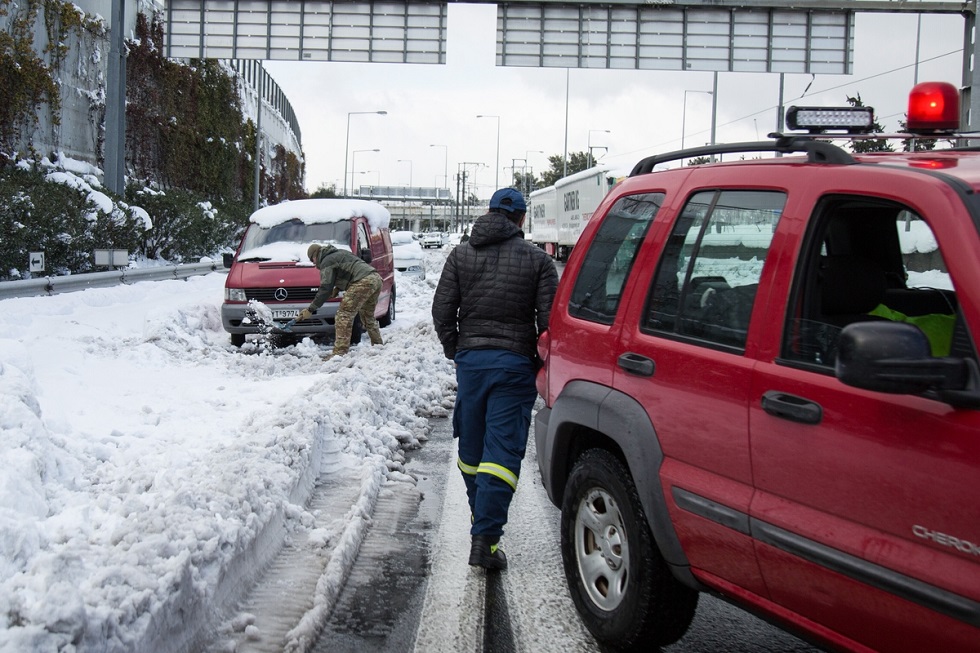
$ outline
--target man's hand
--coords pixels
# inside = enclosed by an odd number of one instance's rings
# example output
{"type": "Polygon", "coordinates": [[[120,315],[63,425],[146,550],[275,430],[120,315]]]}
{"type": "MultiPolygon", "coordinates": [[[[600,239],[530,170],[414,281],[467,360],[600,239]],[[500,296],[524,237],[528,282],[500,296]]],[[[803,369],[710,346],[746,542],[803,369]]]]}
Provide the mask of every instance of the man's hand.
{"type": "Polygon", "coordinates": [[[455,360],[456,350],[455,345],[451,345],[443,344],[444,353],[445,357],[450,360],[455,360]]]}
{"type": "Polygon", "coordinates": [[[311,311],[307,309],[303,309],[297,314],[296,319],[297,322],[308,320],[312,315],[311,311]]]}

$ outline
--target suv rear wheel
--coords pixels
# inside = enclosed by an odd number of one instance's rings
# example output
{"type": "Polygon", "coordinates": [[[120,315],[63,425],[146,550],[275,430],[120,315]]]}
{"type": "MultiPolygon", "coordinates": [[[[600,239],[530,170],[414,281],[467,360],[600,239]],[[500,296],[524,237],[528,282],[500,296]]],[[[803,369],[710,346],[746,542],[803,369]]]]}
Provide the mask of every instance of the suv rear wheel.
{"type": "Polygon", "coordinates": [[[561,514],[561,546],[565,572],[574,602],[587,628],[599,641],[623,651],[649,651],[652,647],[669,645],[682,637],[693,619],[698,599],[697,592],[683,585],[673,577],[653,540],[634,485],[627,469],[615,456],[604,450],[593,449],[586,452],[578,459],[566,483],[561,514]]]}

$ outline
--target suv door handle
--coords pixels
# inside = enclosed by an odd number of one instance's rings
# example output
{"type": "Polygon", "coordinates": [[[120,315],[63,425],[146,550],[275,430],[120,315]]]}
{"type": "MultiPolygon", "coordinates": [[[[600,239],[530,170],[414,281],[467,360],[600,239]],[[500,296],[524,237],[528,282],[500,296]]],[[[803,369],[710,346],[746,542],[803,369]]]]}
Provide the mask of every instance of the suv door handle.
{"type": "Polygon", "coordinates": [[[820,405],[809,400],[777,391],[768,391],[763,396],[761,402],[763,409],[772,416],[808,424],[819,424],[822,419],[822,409],[820,405]]]}
{"type": "Polygon", "coordinates": [[[647,357],[632,352],[628,352],[621,355],[618,359],[618,365],[627,372],[642,376],[653,376],[655,369],[655,364],[653,360],[647,357]]]}

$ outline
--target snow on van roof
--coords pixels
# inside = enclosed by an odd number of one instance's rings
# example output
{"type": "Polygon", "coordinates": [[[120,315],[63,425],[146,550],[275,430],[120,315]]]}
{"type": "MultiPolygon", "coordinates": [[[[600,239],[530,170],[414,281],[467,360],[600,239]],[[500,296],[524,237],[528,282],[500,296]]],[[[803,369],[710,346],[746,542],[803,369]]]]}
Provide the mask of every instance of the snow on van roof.
{"type": "Polygon", "coordinates": [[[361,216],[366,217],[372,229],[388,228],[390,221],[390,212],[382,205],[373,201],[357,199],[318,198],[288,201],[262,208],[254,212],[250,217],[250,221],[266,229],[296,218],[307,224],[335,222],[361,216]]]}

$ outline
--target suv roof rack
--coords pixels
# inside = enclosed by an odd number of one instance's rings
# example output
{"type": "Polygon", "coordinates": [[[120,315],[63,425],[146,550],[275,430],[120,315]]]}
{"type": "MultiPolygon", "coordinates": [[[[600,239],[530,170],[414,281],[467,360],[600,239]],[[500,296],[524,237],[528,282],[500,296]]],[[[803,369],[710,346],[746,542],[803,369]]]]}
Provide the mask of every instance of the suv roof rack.
{"type": "MultiPolygon", "coordinates": [[[[630,177],[653,172],[656,165],[686,158],[745,152],[806,153],[810,163],[853,164],[857,161],[844,149],[825,140],[817,140],[811,135],[792,135],[772,134],[775,140],[765,141],[710,145],[680,150],[648,157],[643,159],[636,164],[630,173],[630,177]]],[[[825,134],[821,138],[828,138],[825,134]]]]}

